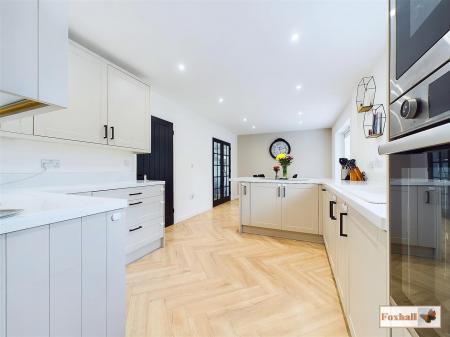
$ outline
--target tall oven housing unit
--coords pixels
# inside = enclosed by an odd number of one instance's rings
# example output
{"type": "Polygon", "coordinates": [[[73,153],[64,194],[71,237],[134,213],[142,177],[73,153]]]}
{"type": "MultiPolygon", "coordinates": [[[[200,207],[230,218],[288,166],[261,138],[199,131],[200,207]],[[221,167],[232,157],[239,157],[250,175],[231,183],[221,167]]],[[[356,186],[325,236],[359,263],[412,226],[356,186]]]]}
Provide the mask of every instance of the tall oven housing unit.
{"type": "Polygon", "coordinates": [[[390,0],[390,85],[389,142],[379,147],[380,154],[389,154],[389,213],[390,235],[390,292],[391,304],[405,306],[424,306],[441,305],[441,329],[410,329],[411,335],[423,337],[434,336],[450,337],[450,171],[449,167],[450,147],[450,0],[390,0]]]}

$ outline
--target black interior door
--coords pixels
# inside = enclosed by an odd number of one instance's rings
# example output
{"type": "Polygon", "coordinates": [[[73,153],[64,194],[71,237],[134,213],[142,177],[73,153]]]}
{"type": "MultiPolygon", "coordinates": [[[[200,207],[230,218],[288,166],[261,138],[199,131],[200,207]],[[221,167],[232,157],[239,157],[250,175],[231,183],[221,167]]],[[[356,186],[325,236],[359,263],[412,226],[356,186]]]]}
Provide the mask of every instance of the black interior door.
{"type": "Polygon", "coordinates": [[[147,175],[147,179],[152,180],[162,180],[166,182],[165,189],[165,226],[171,226],[174,222],[174,200],[173,173],[173,123],[164,120],[153,116],[151,118],[151,154],[137,154],[137,178],[142,180],[144,175],[147,175]]]}
{"type": "Polygon", "coordinates": [[[230,143],[214,138],[213,139],[212,145],[213,169],[213,206],[216,206],[228,201],[230,201],[231,191],[230,182],[229,180],[231,176],[231,148],[230,143]]]}

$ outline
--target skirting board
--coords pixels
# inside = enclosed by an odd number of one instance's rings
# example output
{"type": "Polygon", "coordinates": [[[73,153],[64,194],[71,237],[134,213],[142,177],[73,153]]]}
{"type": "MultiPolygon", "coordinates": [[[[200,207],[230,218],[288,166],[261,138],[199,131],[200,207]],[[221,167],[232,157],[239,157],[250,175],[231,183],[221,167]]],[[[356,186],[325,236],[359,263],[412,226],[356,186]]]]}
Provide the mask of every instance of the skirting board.
{"type": "Polygon", "coordinates": [[[306,233],[302,233],[272,229],[258,227],[248,226],[242,226],[242,232],[245,233],[263,235],[275,237],[304,241],[312,242],[317,243],[323,243],[323,237],[320,235],[306,233]]]}
{"type": "Polygon", "coordinates": [[[131,253],[127,254],[126,259],[126,263],[129,264],[137,260],[154,251],[160,248],[164,247],[164,238],[163,238],[156,240],[131,253]]]}

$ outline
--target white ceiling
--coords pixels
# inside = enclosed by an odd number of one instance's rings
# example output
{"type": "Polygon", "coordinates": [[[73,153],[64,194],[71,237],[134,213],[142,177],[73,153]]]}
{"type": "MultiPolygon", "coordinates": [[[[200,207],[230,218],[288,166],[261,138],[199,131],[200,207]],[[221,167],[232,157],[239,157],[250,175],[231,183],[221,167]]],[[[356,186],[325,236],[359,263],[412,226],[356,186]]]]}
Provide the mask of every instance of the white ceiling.
{"type": "Polygon", "coordinates": [[[387,36],[387,0],[328,0],[266,1],[206,1],[146,1],[142,0],[100,1],[75,1],[70,2],[70,31],[73,38],[151,82],[157,89],[193,111],[202,114],[239,134],[331,127],[338,114],[348,102],[360,76],[365,75],[385,49],[387,36]],[[294,44],[290,38],[297,32],[301,37],[294,44]],[[186,70],[180,73],[178,66],[182,62],[186,70]],[[299,83],[303,87],[299,92],[295,89],[299,83]],[[221,105],[218,101],[221,96],[224,100],[221,105]]]}

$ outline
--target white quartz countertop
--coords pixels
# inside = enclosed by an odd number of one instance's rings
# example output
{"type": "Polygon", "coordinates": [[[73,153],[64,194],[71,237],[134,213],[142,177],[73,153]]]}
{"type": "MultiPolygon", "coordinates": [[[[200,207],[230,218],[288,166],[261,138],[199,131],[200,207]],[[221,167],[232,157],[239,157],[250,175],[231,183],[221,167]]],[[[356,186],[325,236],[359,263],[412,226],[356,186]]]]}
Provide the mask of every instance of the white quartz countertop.
{"type": "Polygon", "coordinates": [[[128,207],[128,202],[124,199],[103,198],[95,197],[71,195],[69,194],[85,192],[125,188],[132,188],[162,184],[165,182],[160,181],[120,181],[112,183],[92,184],[60,186],[44,187],[29,189],[2,189],[0,195],[0,209],[22,209],[23,211],[17,215],[0,219],[0,234],[8,233],[82,217],[121,209],[128,207]]]}
{"type": "Polygon", "coordinates": [[[329,190],[345,201],[345,203],[363,216],[376,226],[387,231],[387,225],[386,221],[387,215],[387,207],[386,203],[387,193],[387,188],[383,185],[371,184],[367,182],[355,182],[327,179],[307,178],[283,180],[279,180],[260,178],[244,177],[230,179],[234,182],[265,183],[288,184],[316,184],[325,186],[329,190]]]}

